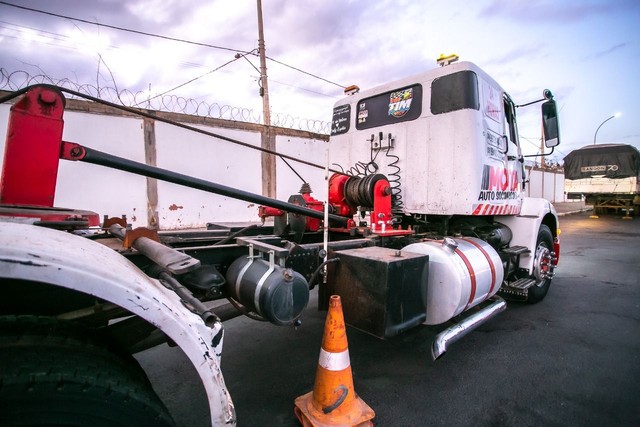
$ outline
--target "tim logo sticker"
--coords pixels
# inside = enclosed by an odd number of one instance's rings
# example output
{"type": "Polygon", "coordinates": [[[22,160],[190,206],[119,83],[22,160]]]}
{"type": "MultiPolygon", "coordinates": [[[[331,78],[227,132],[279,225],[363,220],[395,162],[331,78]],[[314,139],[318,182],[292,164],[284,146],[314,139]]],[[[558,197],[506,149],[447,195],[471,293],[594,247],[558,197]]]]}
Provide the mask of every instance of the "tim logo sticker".
{"type": "Polygon", "coordinates": [[[413,97],[413,88],[410,88],[390,93],[390,97],[388,115],[398,118],[403,116],[410,110],[411,104],[413,97]]]}

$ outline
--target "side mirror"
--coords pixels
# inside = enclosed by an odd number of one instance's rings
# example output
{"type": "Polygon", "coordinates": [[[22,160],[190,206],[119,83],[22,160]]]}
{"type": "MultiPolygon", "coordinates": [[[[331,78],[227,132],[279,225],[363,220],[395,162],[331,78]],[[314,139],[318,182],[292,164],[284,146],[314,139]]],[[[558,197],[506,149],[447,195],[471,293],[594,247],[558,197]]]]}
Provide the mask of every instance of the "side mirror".
{"type": "MultiPolygon", "coordinates": [[[[558,123],[557,110],[556,104],[549,92],[550,99],[549,99],[543,103],[541,108],[542,114],[543,133],[544,135],[545,145],[548,149],[554,147],[560,144],[560,140],[558,123]]],[[[546,92],[544,97],[547,97],[546,92]]]]}

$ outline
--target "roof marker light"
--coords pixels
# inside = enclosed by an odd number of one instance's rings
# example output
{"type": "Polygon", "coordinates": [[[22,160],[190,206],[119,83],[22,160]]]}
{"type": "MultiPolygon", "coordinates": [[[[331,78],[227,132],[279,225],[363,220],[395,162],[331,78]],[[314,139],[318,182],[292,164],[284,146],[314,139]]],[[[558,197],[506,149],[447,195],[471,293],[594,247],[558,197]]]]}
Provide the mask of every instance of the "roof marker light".
{"type": "Polygon", "coordinates": [[[456,54],[445,55],[443,52],[437,60],[438,65],[442,67],[450,64],[459,60],[459,56],[456,54]]]}
{"type": "Polygon", "coordinates": [[[350,85],[344,89],[344,94],[347,95],[353,95],[357,94],[360,90],[360,88],[356,85],[350,85]]]}

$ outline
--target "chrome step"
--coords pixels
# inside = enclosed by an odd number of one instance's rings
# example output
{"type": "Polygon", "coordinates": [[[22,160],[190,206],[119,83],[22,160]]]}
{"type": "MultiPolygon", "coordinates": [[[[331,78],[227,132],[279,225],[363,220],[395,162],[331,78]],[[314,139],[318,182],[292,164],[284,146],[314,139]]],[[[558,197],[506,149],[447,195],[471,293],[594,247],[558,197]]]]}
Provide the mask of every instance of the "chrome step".
{"type": "Polygon", "coordinates": [[[534,279],[526,278],[522,278],[507,284],[508,289],[509,288],[513,288],[517,289],[522,290],[528,289],[536,284],[536,282],[534,279]]]}

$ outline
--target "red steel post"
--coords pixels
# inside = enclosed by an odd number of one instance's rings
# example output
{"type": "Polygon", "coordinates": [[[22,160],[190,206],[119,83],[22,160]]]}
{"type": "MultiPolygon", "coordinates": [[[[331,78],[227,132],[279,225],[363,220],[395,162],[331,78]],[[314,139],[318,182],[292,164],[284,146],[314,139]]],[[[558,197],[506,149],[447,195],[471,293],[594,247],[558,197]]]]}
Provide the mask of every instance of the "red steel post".
{"type": "Polygon", "coordinates": [[[58,89],[45,86],[34,86],[11,107],[10,112],[0,186],[0,204],[43,207],[53,207],[64,123],[62,118],[66,99],[58,89]]]}

